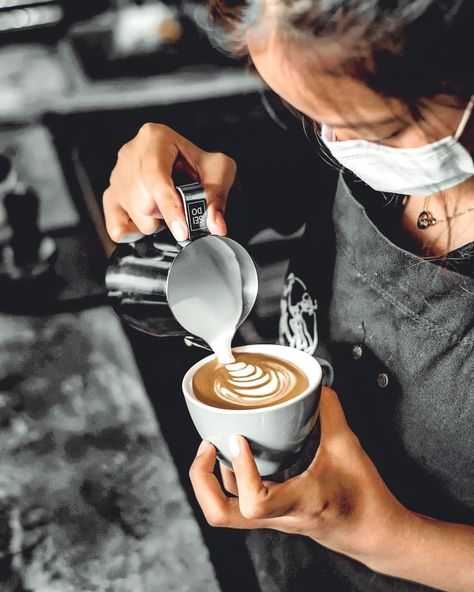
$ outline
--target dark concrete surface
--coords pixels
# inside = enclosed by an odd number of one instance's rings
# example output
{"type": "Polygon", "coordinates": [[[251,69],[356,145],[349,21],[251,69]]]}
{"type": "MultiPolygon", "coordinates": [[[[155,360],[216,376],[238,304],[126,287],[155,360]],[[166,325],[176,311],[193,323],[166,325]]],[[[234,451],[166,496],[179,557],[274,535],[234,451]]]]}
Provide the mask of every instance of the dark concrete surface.
{"type": "Polygon", "coordinates": [[[41,318],[0,315],[0,591],[62,592],[97,591],[120,592],[213,592],[219,589],[207,551],[137,371],[130,348],[118,321],[107,307],[41,318]]]}

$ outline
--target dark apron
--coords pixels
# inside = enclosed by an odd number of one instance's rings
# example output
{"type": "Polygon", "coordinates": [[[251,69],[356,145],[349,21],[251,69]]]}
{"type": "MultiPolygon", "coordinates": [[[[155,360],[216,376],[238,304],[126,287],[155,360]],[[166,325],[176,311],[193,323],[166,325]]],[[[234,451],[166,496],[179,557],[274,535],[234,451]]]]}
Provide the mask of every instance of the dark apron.
{"type": "MultiPolygon", "coordinates": [[[[474,280],[434,264],[398,247],[383,235],[341,177],[332,210],[332,226],[324,215],[308,224],[299,255],[292,264],[283,295],[282,341],[330,359],[336,372],[334,385],[345,411],[348,422],[379,471],[386,484],[399,500],[411,510],[446,521],[474,524],[474,280]]],[[[267,530],[249,531],[247,542],[263,592],[346,592],[423,591],[427,587],[374,573],[363,565],[340,554],[328,550],[306,537],[267,530]]]]}

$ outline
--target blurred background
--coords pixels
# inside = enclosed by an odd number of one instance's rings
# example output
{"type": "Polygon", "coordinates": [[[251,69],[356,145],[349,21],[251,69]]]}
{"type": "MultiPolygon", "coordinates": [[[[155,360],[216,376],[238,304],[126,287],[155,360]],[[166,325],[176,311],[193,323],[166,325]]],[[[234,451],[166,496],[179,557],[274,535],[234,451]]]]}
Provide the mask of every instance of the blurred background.
{"type": "MultiPolygon", "coordinates": [[[[313,191],[324,192],[333,179],[317,157],[314,135],[249,71],[245,60],[233,60],[216,46],[204,3],[168,0],[0,0],[0,424],[0,590],[206,591],[257,590],[255,573],[246,549],[244,533],[210,528],[202,518],[187,477],[199,440],[182,399],[180,383],[186,369],[207,352],[186,346],[181,338],[154,338],[122,326],[107,304],[103,280],[107,259],[114,247],[105,230],[100,202],[118,151],[148,121],[165,123],[204,148],[230,154],[238,163],[239,187],[231,197],[228,214],[229,234],[247,246],[256,261],[260,277],[260,292],[256,307],[235,342],[272,342],[277,336],[280,292],[290,257],[296,255],[307,215],[317,215],[313,191]]],[[[187,181],[177,174],[176,183],[187,181]]]]}

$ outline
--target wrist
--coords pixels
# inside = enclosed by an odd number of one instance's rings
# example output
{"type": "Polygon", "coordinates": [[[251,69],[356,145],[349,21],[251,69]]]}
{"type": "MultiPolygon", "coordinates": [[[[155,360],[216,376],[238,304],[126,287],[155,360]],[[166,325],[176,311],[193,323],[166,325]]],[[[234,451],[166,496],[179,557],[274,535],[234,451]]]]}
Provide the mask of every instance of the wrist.
{"type": "Polygon", "coordinates": [[[391,522],[391,526],[386,532],[384,537],[370,555],[365,558],[365,561],[361,559],[370,569],[377,572],[396,576],[400,571],[400,567],[408,564],[414,555],[421,537],[424,526],[421,516],[403,507],[398,514],[396,520],[391,522]]]}
{"type": "Polygon", "coordinates": [[[474,527],[467,525],[445,522],[408,511],[403,534],[395,537],[396,542],[389,553],[382,554],[365,564],[373,570],[387,575],[421,583],[442,590],[465,592],[473,590],[474,576],[474,527]]]}

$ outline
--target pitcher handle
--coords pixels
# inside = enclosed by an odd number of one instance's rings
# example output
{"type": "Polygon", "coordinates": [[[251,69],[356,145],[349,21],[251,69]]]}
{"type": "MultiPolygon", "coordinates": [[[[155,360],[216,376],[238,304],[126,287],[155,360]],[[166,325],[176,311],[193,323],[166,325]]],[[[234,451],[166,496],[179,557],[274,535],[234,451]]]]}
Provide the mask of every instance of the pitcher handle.
{"type": "MultiPolygon", "coordinates": [[[[210,234],[207,225],[207,201],[204,190],[199,182],[192,183],[178,186],[175,187],[182,200],[189,237],[187,240],[179,243],[180,246],[184,246],[194,239],[210,234]]],[[[139,233],[125,235],[121,240],[120,243],[136,243],[146,235],[139,233]]],[[[163,230],[159,229],[157,233],[163,230]]]]}
{"type": "Polygon", "coordinates": [[[185,243],[201,237],[210,234],[207,225],[207,217],[208,213],[207,206],[207,202],[204,190],[200,183],[194,182],[186,185],[176,186],[176,189],[182,198],[186,221],[189,233],[189,239],[185,243]]]}

